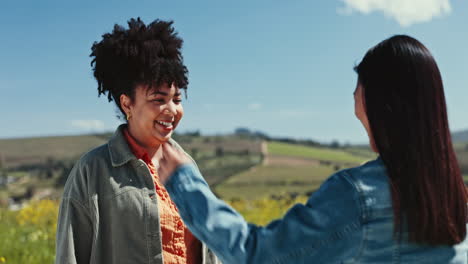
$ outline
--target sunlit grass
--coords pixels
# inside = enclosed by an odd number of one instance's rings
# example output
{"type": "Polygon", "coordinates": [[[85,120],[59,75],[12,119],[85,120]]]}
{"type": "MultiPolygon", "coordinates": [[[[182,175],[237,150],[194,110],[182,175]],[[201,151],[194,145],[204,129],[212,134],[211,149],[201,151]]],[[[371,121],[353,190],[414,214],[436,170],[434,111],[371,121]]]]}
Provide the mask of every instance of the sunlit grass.
{"type": "Polygon", "coordinates": [[[280,218],[295,204],[300,203],[305,203],[309,197],[303,195],[295,197],[284,196],[279,199],[274,199],[264,198],[255,200],[251,200],[239,199],[229,200],[228,203],[240,213],[249,222],[259,225],[265,225],[269,223],[273,220],[280,218]]]}
{"type": "Polygon", "coordinates": [[[294,157],[308,158],[326,161],[342,162],[353,163],[360,163],[364,162],[367,158],[360,157],[341,150],[337,150],[325,148],[311,147],[307,146],[290,144],[279,142],[268,142],[268,153],[274,155],[280,155],[294,157]]]}

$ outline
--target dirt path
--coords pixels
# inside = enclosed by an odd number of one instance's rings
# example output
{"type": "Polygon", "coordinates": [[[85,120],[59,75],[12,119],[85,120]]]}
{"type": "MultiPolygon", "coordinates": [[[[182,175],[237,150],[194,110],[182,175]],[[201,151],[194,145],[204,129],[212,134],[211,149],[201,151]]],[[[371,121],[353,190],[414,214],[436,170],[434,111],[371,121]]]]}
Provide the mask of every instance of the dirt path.
{"type": "Polygon", "coordinates": [[[268,148],[267,142],[264,139],[261,143],[261,146],[260,150],[262,154],[263,158],[263,162],[262,163],[263,165],[267,165],[269,161],[268,148]]]}

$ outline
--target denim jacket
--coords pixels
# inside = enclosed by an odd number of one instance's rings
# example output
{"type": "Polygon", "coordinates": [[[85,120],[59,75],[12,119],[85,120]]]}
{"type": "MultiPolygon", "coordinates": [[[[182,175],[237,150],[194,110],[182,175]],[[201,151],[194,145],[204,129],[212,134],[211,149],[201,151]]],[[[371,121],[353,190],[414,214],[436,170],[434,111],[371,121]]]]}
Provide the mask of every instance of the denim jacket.
{"type": "Polygon", "coordinates": [[[213,195],[197,168],[190,164],[180,166],[168,181],[166,186],[184,221],[192,232],[209,246],[225,264],[260,263],[276,264],[285,263],[395,263],[421,263],[425,264],[436,263],[467,264],[468,240],[452,247],[446,246],[431,247],[407,242],[403,237],[395,238],[393,234],[393,213],[391,196],[387,174],[382,160],[378,158],[359,167],[343,170],[332,175],[317,191],[313,193],[305,204],[297,204],[288,211],[283,218],[272,222],[264,227],[246,223],[242,216],[225,203],[213,195]]]}
{"type": "MultiPolygon", "coordinates": [[[[121,125],[117,130],[109,142],[85,154],[76,164],[72,170],[66,183],[59,211],[56,246],[56,264],[112,264],[116,263],[135,264],[163,264],[161,234],[157,201],[154,184],[149,170],[144,161],[137,159],[130,150],[122,132],[125,125],[121,125]]],[[[216,264],[220,262],[207,247],[203,245],[202,264],[216,264]]],[[[175,141],[170,141],[173,145],[180,148],[175,141]]]]}

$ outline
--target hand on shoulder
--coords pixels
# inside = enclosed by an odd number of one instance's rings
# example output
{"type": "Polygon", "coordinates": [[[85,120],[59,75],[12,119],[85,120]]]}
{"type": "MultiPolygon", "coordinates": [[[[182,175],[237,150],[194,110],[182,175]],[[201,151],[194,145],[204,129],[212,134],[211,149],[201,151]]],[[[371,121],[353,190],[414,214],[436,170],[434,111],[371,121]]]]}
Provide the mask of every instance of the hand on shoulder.
{"type": "Polygon", "coordinates": [[[191,159],[182,149],[178,149],[168,142],[167,142],[162,145],[162,158],[161,158],[158,170],[160,180],[164,185],[168,181],[170,177],[178,167],[183,165],[192,163],[191,159]]]}

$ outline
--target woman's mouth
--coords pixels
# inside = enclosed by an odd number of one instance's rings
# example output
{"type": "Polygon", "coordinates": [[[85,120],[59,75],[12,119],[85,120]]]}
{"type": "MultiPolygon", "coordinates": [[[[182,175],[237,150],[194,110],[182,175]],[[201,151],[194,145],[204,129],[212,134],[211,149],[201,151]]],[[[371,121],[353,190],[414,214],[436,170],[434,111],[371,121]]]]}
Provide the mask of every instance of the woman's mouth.
{"type": "Polygon", "coordinates": [[[156,120],[156,123],[160,125],[163,129],[168,130],[172,130],[173,126],[173,122],[169,122],[165,121],[156,120]]]}

